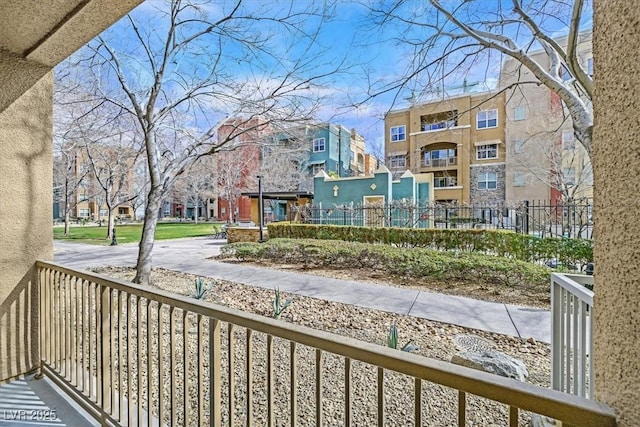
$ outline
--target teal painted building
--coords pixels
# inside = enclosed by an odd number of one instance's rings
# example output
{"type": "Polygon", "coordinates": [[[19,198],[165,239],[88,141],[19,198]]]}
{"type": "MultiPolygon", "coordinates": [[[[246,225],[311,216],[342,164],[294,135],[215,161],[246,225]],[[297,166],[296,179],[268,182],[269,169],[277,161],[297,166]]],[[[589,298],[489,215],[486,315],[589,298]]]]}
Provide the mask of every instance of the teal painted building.
{"type": "Polygon", "coordinates": [[[415,175],[407,171],[397,180],[392,180],[392,174],[386,167],[382,166],[372,175],[359,177],[339,178],[331,178],[323,170],[314,176],[314,222],[321,223],[347,224],[352,225],[429,227],[428,221],[415,218],[412,213],[415,207],[427,205],[433,201],[433,173],[415,175]]]}
{"type": "Polygon", "coordinates": [[[339,177],[347,177],[352,175],[351,168],[351,132],[342,126],[327,123],[310,129],[311,133],[311,151],[307,165],[314,176],[316,175],[319,170],[331,171],[336,173],[339,177]]]}

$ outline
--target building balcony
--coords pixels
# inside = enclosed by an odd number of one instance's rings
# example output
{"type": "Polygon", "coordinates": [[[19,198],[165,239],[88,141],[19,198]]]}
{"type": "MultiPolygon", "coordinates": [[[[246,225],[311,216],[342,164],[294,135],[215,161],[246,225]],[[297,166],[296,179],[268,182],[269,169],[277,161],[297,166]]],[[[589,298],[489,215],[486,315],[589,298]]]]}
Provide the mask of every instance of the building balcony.
{"type": "Polygon", "coordinates": [[[454,157],[450,157],[433,159],[425,159],[421,162],[419,170],[421,173],[432,172],[437,170],[441,170],[445,171],[450,170],[458,170],[458,159],[455,155],[454,157]]]}
{"type": "Polygon", "coordinates": [[[588,426],[616,426],[615,416],[611,410],[594,401],[487,373],[349,338],[200,301],[153,288],[95,275],[47,262],[38,262],[39,311],[42,321],[38,341],[41,351],[41,371],[103,425],[253,425],[257,423],[293,425],[303,419],[319,426],[337,415],[343,425],[391,425],[397,407],[386,404],[392,395],[409,405],[415,426],[425,425],[431,388],[442,386],[450,400],[450,412],[459,426],[468,423],[479,397],[493,401],[495,416],[512,426],[519,425],[532,412],[573,424],[588,426]],[[399,390],[388,386],[388,376],[405,378],[408,387],[399,390]],[[336,395],[326,393],[325,384],[331,384],[341,391],[336,395]],[[363,410],[364,403],[376,409],[363,410]]]}

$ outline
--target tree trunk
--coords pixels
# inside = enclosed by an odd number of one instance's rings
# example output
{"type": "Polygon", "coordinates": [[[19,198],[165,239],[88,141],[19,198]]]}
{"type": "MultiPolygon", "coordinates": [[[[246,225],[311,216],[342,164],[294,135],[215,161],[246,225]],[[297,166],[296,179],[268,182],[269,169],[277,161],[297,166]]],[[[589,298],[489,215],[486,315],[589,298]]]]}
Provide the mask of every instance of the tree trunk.
{"type": "Polygon", "coordinates": [[[108,221],[107,225],[108,229],[107,235],[107,239],[112,239],[113,237],[113,230],[115,226],[115,221],[114,208],[109,207],[108,210],[108,221]]]}
{"type": "Polygon", "coordinates": [[[68,204],[66,204],[65,209],[65,214],[64,231],[64,235],[67,236],[70,234],[70,215],[69,208],[68,204]]]}
{"type": "Polygon", "coordinates": [[[136,275],[132,282],[142,284],[149,284],[151,271],[152,259],[152,254],[154,243],[154,237],[160,210],[162,195],[160,189],[150,190],[145,210],[145,214],[141,239],[139,245],[139,250],[136,268],[136,275]]]}

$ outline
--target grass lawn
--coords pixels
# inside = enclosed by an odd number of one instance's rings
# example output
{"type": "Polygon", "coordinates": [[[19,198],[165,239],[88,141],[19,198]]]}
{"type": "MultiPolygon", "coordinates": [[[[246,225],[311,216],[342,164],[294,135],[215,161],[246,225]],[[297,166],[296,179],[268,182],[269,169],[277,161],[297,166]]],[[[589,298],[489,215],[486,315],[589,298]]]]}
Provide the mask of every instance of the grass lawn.
{"type": "MultiPolygon", "coordinates": [[[[188,223],[158,223],[155,235],[155,240],[161,240],[190,237],[205,236],[210,235],[214,233],[214,223],[207,222],[198,224],[188,223]]],[[[105,226],[72,226],[70,229],[70,236],[64,236],[64,226],[57,226],[53,228],[54,239],[74,241],[84,243],[108,245],[112,241],[106,239],[107,229],[105,226]]],[[[118,243],[122,243],[139,242],[142,234],[142,224],[133,224],[129,225],[116,225],[116,234],[118,243]]]]}

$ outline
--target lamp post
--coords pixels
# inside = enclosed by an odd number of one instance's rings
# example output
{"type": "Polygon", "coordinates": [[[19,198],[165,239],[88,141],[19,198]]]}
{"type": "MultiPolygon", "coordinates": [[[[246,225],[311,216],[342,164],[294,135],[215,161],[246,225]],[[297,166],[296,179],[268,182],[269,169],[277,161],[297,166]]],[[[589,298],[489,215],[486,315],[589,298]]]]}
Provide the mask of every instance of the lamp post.
{"type": "Polygon", "coordinates": [[[258,242],[260,243],[264,242],[263,235],[263,203],[262,180],[262,175],[257,175],[258,183],[258,210],[259,234],[259,238],[258,242]]]}

